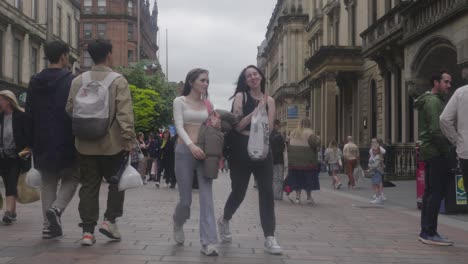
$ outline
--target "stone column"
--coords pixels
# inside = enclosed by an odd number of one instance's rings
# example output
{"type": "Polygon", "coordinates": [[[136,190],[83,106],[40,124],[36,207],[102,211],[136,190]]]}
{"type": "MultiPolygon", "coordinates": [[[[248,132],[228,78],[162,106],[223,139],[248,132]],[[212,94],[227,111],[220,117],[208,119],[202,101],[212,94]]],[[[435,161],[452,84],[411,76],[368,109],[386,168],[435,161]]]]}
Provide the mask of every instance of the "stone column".
{"type": "Polygon", "coordinates": [[[12,68],[13,62],[13,55],[12,57],[13,51],[13,34],[11,24],[9,24],[4,34],[4,43],[5,47],[4,50],[6,56],[4,56],[4,63],[2,68],[3,72],[3,76],[9,79],[13,79],[13,66],[12,68]]]}
{"type": "Polygon", "coordinates": [[[28,83],[31,75],[31,64],[30,55],[31,51],[30,50],[31,48],[29,34],[26,34],[22,42],[21,59],[22,67],[20,77],[20,82],[24,83],[28,83]]]}
{"type": "Polygon", "coordinates": [[[336,80],[336,73],[326,73],[325,75],[324,96],[322,97],[324,102],[324,128],[321,130],[325,133],[321,135],[324,142],[328,142],[333,139],[333,140],[337,140],[336,127],[337,114],[336,109],[336,89],[337,85],[336,80]]]}

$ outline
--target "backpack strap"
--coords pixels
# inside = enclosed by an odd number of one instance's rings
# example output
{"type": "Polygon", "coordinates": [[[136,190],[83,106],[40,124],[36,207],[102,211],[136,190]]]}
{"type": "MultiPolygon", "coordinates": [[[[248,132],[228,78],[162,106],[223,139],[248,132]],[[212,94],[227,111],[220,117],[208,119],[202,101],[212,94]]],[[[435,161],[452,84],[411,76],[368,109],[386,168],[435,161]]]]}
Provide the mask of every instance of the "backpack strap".
{"type": "Polygon", "coordinates": [[[114,72],[110,72],[109,75],[103,80],[99,82],[104,86],[109,88],[115,79],[121,76],[121,74],[114,72]]]}
{"type": "Polygon", "coordinates": [[[82,73],[82,86],[86,86],[93,81],[91,79],[91,75],[90,71],[89,71],[82,73]]]}

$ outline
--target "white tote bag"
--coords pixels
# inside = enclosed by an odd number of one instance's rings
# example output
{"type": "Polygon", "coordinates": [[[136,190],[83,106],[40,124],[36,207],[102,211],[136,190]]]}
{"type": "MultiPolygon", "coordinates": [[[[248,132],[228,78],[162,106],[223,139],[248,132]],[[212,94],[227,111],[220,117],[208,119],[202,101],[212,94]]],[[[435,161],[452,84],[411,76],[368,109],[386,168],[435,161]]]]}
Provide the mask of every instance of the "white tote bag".
{"type": "Polygon", "coordinates": [[[127,165],[125,169],[120,178],[118,186],[119,191],[123,191],[141,186],[143,183],[140,173],[134,168],[131,165],[131,159],[129,156],[128,160],[127,165]]]}
{"type": "Polygon", "coordinates": [[[255,111],[252,118],[251,125],[250,134],[248,144],[248,153],[250,158],[255,161],[258,160],[263,160],[267,157],[269,150],[269,133],[270,129],[269,126],[268,113],[266,109],[267,102],[265,97],[264,102],[260,104],[255,111]]]}
{"type": "Polygon", "coordinates": [[[41,173],[36,169],[35,170],[34,162],[34,158],[32,154],[31,155],[31,169],[27,172],[26,176],[25,181],[27,185],[34,188],[38,188],[41,187],[42,183],[41,173]]]}

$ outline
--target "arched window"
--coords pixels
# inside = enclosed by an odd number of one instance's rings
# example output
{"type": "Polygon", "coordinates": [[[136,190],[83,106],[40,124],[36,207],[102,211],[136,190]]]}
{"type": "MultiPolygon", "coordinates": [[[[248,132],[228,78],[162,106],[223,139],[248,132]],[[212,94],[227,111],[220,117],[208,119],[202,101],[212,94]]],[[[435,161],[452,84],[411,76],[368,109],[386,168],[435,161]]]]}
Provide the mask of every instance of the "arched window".
{"type": "Polygon", "coordinates": [[[127,9],[128,15],[133,15],[133,3],[134,2],[130,1],[128,3],[127,9]]]}

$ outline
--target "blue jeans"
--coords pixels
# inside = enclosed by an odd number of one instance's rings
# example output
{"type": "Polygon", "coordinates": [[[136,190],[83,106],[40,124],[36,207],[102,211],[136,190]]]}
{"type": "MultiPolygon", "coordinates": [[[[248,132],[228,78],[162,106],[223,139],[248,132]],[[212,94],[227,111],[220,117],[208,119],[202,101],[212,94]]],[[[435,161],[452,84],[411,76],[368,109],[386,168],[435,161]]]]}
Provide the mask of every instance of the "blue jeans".
{"type": "Polygon", "coordinates": [[[434,236],[437,231],[438,217],[441,202],[446,196],[448,182],[450,178],[449,173],[448,158],[443,156],[436,156],[426,161],[425,186],[421,215],[421,233],[425,233],[430,236],[434,236]]]}

